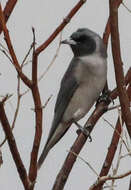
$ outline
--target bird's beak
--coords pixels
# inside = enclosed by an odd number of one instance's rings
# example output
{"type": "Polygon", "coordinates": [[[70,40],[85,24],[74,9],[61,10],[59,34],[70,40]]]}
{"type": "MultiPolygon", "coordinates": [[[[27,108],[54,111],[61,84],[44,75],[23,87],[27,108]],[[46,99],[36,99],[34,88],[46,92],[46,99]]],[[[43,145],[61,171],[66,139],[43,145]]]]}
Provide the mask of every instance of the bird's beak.
{"type": "Polygon", "coordinates": [[[74,42],[74,40],[70,38],[62,41],[61,40],[61,44],[76,45],[77,44],[75,40],[74,42]]]}

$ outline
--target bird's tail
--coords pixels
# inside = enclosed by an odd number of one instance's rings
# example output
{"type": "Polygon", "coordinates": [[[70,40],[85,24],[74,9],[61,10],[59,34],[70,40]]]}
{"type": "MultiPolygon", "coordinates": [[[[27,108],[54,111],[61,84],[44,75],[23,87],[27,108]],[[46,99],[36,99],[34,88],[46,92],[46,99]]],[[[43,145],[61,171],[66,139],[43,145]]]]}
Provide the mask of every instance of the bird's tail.
{"type": "Polygon", "coordinates": [[[50,149],[51,148],[49,148],[45,146],[44,150],[42,152],[42,154],[41,154],[37,164],[37,169],[39,170],[47,155],[50,149]]]}
{"type": "Polygon", "coordinates": [[[44,161],[51,148],[61,139],[68,129],[70,125],[71,124],[64,124],[60,123],[53,132],[51,131],[47,140],[47,142],[38,161],[37,167],[39,170],[44,161]]]}

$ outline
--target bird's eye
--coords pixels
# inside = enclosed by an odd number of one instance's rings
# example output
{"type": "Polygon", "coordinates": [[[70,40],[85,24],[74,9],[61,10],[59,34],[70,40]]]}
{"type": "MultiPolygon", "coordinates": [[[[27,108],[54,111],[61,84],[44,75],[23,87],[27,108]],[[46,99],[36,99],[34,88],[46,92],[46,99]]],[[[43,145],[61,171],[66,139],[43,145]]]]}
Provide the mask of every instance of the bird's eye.
{"type": "Polygon", "coordinates": [[[75,41],[81,43],[85,41],[86,41],[87,37],[83,35],[75,39],[75,41]]]}

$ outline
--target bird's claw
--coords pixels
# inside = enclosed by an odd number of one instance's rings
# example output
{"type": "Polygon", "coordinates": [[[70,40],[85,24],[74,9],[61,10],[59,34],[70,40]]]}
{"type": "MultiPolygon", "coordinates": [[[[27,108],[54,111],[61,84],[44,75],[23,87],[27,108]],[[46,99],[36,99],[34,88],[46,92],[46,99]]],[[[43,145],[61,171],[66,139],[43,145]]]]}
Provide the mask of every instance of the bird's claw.
{"type": "Polygon", "coordinates": [[[96,105],[96,107],[99,103],[105,101],[103,102],[107,103],[113,102],[114,105],[114,103],[110,96],[108,95],[110,95],[110,91],[108,90],[106,91],[101,95],[99,97],[97,100],[96,105]]]}
{"type": "Polygon", "coordinates": [[[89,137],[89,141],[92,142],[92,138],[90,134],[89,130],[88,130],[80,125],[80,124],[75,121],[74,122],[78,128],[77,133],[78,135],[81,131],[85,136],[89,137]]]}

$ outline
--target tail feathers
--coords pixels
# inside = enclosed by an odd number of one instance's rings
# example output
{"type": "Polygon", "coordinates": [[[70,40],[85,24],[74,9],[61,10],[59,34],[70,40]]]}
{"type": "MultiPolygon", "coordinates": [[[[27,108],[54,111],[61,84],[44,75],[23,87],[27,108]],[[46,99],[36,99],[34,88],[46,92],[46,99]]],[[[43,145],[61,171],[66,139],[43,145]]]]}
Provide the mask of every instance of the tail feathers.
{"type": "Polygon", "coordinates": [[[51,148],[61,139],[68,129],[70,125],[69,123],[68,125],[66,124],[61,123],[54,129],[56,130],[50,133],[46,144],[44,149],[43,150],[41,155],[38,161],[37,167],[39,170],[44,161],[51,148]]]}
{"type": "Polygon", "coordinates": [[[37,166],[38,170],[40,169],[46,157],[49,152],[50,148],[47,147],[46,146],[42,152],[42,154],[41,154],[39,159],[38,162],[37,166]]]}

